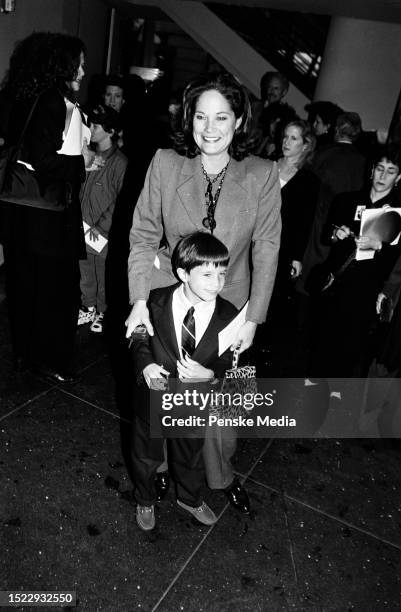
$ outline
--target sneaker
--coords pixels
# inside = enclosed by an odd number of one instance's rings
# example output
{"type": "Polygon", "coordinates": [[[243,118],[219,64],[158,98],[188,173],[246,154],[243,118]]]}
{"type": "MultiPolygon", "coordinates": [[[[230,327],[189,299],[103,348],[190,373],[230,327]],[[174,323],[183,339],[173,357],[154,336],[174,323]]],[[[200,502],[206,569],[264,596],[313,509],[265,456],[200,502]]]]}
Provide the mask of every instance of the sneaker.
{"type": "Polygon", "coordinates": [[[150,506],[142,506],[137,503],[136,512],[136,521],[139,528],[145,531],[149,531],[155,528],[155,516],[154,505],[150,506]]]}
{"type": "Polygon", "coordinates": [[[94,306],[90,307],[88,307],[82,306],[79,311],[78,324],[78,326],[88,323],[89,323],[93,322],[96,314],[96,310],[94,306]]]}
{"type": "Polygon", "coordinates": [[[217,521],[217,517],[214,513],[204,501],[199,507],[193,507],[185,504],[179,500],[177,500],[177,504],[182,508],[190,513],[197,520],[201,523],[205,525],[212,525],[217,521]]]}
{"type": "Polygon", "coordinates": [[[90,331],[91,331],[95,333],[101,333],[103,330],[103,325],[104,313],[96,313],[94,317],[93,322],[90,327],[90,331]]]}

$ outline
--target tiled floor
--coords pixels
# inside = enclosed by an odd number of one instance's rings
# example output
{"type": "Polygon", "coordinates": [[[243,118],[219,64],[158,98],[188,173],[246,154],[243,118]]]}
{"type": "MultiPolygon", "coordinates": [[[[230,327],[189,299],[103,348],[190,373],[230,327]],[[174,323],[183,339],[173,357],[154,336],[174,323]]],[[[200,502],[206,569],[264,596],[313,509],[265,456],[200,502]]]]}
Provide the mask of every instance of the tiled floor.
{"type": "Polygon", "coordinates": [[[157,508],[158,527],[149,536],[136,529],[131,486],[123,459],[131,403],[119,390],[119,403],[104,341],[84,329],[79,331],[77,360],[82,381],[67,388],[52,386],[30,374],[16,375],[11,368],[10,347],[4,300],[0,307],[0,530],[0,590],[76,590],[79,610],[187,612],[328,611],[394,612],[401,609],[401,478],[399,447],[369,440],[240,440],[235,467],[246,479],[254,513],[249,517],[241,516],[225,504],[225,499],[219,492],[207,493],[207,500],[220,516],[217,525],[205,529],[177,510],[172,491],[157,508]]]}

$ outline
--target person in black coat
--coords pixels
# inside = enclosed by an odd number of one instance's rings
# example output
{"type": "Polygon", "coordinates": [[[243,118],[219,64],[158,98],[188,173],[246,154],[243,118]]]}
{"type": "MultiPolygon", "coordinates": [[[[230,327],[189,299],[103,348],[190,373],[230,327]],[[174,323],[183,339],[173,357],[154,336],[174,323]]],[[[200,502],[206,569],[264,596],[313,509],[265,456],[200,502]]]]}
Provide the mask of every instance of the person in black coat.
{"type": "Polygon", "coordinates": [[[62,213],[18,205],[1,203],[0,239],[4,245],[7,299],[10,318],[16,370],[28,367],[56,382],[68,382],[74,380],[70,370],[79,304],[79,258],[85,257],[85,251],[79,195],[80,185],[85,176],[85,167],[92,164],[94,154],[83,147],[83,154],[67,155],[59,152],[63,145],[63,137],[68,132],[66,98],[78,90],[84,73],[84,45],[80,39],[62,34],[35,33],[20,43],[11,58],[9,71],[4,86],[8,98],[13,102],[7,136],[7,146],[17,143],[32,107],[36,104],[24,136],[20,160],[34,168],[39,183],[46,187],[56,181],[63,181],[71,194],[70,203],[62,213]]]}
{"type": "Polygon", "coordinates": [[[283,326],[288,327],[288,321],[291,316],[289,307],[290,303],[289,299],[294,296],[294,281],[302,274],[302,262],[312,225],[319,192],[319,180],[310,168],[310,160],[314,150],[316,140],[311,127],[306,121],[298,120],[289,123],[285,128],[282,143],[282,156],[278,161],[279,177],[281,188],[282,205],[281,209],[282,225],[278,266],[272,299],[269,309],[269,327],[274,335],[280,336],[283,326]]]}
{"type": "Polygon", "coordinates": [[[315,339],[310,370],[313,377],[349,377],[362,374],[368,345],[370,327],[375,318],[376,299],[400,254],[401,245],[399,240],[394,245],[392,238],[381,237],[365,224],[360,237],[361,217],[365,209],[383,209],[395,216],[395,232],[399,233],[401,221],[397,213],[386,209],[397,206],[397,191],[395,187],[401,177],[401,156],[399,147],[388,146],[378,154],[373,170],[370,190],[341,194],[333,201],[322,237],[323,242],[333,244],[329,259],[324,264],[327,272],[331,271],[336,277],[332,286],[321,294],[319,302],[319,320],[315,322],[315,339]],[[362,251],[371,250],[373,256],[368,259],[355,259],[356,246],[362,251]]]}
{"type": "Polygon", "coordinates": [[[303,262],[303,274],[296,287],[304,293],[304,283],[312,267],[325,260],[330,251],[330,245],[323,244],[321,238],[323,229],[326,223],[330,207],[336,195],[342,193],[360,190],[364,184],[366,160],[358,151],[353,144],[361,133],[361,119],[356,113],[342,113],[336,120],[334,143],[325,145],[319,148],[313,159],[312,168],[320,181],[320,191],[313,224],[303,262]]]}

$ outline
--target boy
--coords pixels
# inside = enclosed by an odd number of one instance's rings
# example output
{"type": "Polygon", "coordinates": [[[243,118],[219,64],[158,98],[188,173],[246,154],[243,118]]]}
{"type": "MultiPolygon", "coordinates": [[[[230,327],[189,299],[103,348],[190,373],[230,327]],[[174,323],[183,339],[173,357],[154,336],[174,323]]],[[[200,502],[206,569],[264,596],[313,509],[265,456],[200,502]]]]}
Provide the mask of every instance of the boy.
{"type": "MultiPolygon", "coordinates": [[[[162,390],[168,376],[179,378],[183,386],[195,380],[200,382],[211,381],[224,375],[225,370],[231,367],[232,355],[229,350],[218,358],[218,334],[236,315],[238,311],[231,303],[218,296],[224,285],[229,256],[227,248],[213,235],[203,232],[198,232],[182,239],[175,248],[172,259],[173,268],[181,283],[172,286],[153,290],[149,299],[149,310],[154,332],[153,337],[135,335],[133,341],[133,358],[137,375],[142,375],[150,390],[162,390]]],[[[136,489],[137,508],[136,517],[138,526],[145,531],[153,529],[155,525],[154,505],[157,498],[155,483],[156,469],[164,461],[163,438],[151,438],[149,422],[149,400],[150,392],[142,393],[135,411],[131,449],[132,471],[136,489]]],[[[215,515],[202,499],[201,493],[205,474],[202,459],[202,450],[204,442],[202,438],[170,438],[169,459],[177,490],[177,504],[190,513],[201,523],[211,525],[217,520],[215,515]]]]}
{"type": "Polygon", "coordinates": [[[117,198],[122,187],[127,163],[126,157],[120,151],[117,146],[118,135],[120,122],[118,113],[110,107],[98,105],[88,116],[91,123],[91,142],[95,147],[97,159],[103,162],[103,164],[86,173],[86,179],[81,191],[81,203],[86,239],[90,238],[92,246],[86,242],[87,260],[80,260],[82,304],[79,314],[78,325],[91,323],[90,330],[96,333],[102,332],[104,313],[106,309],[105,290],[105,264],[108,247],[107,242],[100,251],[96,250],[97,243],[101,241],[102,237],[108,239],[113,214],[117,198]]]}

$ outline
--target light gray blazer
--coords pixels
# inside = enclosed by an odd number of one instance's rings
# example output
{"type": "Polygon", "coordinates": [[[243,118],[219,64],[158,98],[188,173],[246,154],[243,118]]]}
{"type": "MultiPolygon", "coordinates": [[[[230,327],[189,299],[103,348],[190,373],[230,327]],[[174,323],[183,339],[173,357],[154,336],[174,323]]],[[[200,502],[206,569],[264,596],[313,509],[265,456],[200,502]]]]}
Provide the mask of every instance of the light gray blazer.
{"type": "MultiPolygon", "coordinates": [[[[280,241],[281,221],[280,214],[281,198],[276,164],[250,155],[240,162],[230,159],[215,213],[216,227],[213,234],[226,245],[230,253],[230,261],[222,296],[233,303],[237,308],[241,308],[249,297],[250,301],[246,319],[260,324],[265,320],[275,278],[280,241]]],[[[176,281],[171,268],[171,257],[174,247],[181,238],[196,231],[206,231],[201,222],[206,215],[205,189],[200,156],[190,159],[170,150],[158,150],[149,167],[141,194],[134,212],[130,238],[131,249],[128,261],[128,271],[131,303],[140,299],[147,300],[151,289],[171,285],[176,281]],[[158,248],[163,235],[166,246],[158,248]]]]}

